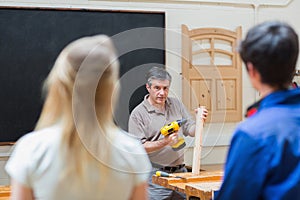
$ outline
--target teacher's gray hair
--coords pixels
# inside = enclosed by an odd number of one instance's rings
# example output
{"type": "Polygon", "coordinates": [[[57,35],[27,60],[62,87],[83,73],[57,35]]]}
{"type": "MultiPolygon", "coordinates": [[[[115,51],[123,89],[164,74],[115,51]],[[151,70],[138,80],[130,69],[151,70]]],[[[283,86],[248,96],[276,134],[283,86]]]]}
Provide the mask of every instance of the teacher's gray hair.
{"type": "Polygon", "coordinates": [[[147,82],[147,83],[150,87],[152,84],[152,80],[168,80],[171,84],[172,79],[171,75],[164,69],[166,68],[161,67],[157,67],[155,66],[151,68],[148,72],[146,76],[147,82]]]}

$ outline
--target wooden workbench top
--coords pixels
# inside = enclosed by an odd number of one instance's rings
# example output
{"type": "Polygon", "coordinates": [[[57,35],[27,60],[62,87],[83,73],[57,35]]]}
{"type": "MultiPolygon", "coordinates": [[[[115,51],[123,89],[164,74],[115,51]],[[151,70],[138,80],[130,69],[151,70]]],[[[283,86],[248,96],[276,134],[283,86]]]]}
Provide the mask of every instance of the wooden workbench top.
{"type": "Polygon", "coordinates": [[[0,200],[8,200],[10,197],[11,191],[10,186],[0,186],[0,200]]]}
{"type": "Polygon", "coordinates": [[[201,175],[196,175],[192,173],[174,173],[174,175],[184,177],[182,178],[160,177],[159,177],[155,175],[152,177],[152,182],[154,183],[173,190],[184,193],[187,195],[187,199],[191,196],[198,197],[202,200],[205,200],[212,199],[214,191],[217,191],[220,187],[223,176],[223,171],[204,171],[199,174],[201,175]]]}

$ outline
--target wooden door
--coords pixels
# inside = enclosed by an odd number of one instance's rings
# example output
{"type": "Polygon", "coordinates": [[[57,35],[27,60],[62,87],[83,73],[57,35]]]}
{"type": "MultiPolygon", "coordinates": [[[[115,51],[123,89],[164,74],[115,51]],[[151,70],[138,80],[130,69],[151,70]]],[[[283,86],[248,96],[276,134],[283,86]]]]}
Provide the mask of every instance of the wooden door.
{"type": "Polygon", "coordinates": [[[242,120],[242,76],[241,61],[237,51],[238,43],[241,37],[241,27],[239,27],[234,31],[218,28],[202,28],[190,30],[186,25],[182,25],[182,82],[183,86],[182,91],[182,98],[184,103],[192,114],[197,106],[206,106],[210,113],[208,121],[213,122],[234,122],[242,120]]]}

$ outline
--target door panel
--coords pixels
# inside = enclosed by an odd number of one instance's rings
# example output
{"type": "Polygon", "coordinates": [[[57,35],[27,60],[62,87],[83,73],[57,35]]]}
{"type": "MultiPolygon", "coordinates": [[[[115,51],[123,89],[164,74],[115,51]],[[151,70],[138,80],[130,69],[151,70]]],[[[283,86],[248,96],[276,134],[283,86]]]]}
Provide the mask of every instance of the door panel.
{"type": "Polygon", "coordinates": [[[182,25],[182,71],[183,101],[192,114],[195,108],[200,105],[206,106],[210,113],[208,121],[213,122],[234,122],[242,120],[242,82],[241,63],[240,58],[236,50],[238,41],[241,37],[241,27],[238,27],[234,32],[229,30],[217,28],[202,28],[189,30],[187,26],[182,25]]]}

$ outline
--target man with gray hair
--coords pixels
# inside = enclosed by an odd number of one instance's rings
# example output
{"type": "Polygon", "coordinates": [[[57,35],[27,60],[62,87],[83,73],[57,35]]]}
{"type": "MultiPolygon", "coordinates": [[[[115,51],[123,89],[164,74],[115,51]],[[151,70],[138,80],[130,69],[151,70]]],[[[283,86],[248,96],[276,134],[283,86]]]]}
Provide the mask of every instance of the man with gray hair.
{"type": "MultiPolygon", "coordinates": [[[[153,167],[153,172],[149,178],[149,188],[148,190],[149,198],[154,200],[171,199],[185,199],[185,195],[165,188],[152,183],[152,175],[158,170],[170,173],[179,172],[187,172],[184,163],[184,149],[175,150],[171,147],[179,142],[179,136],[195,136],[195,122],[181,101],[176,98],[168,97],[169,90],[172,78],[170,74],[163,67],[154,67],[149,70],[147,77],[146,89],[150,93],[145,96],[143,101],[132,111],[129,121],[129,132],[139,139],[140,139],[148,155],[153,167]],[[163,136],[160,131],[163,126],[176,120],[180,120],[185,119],[186,121],[179,130],[167,136],[163,136]]],[[[207,110],[204,108],[203,117],[205,120],[207,115],[207,110]]]]}

